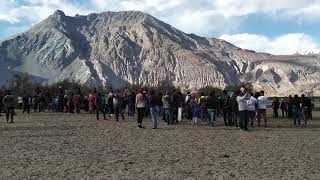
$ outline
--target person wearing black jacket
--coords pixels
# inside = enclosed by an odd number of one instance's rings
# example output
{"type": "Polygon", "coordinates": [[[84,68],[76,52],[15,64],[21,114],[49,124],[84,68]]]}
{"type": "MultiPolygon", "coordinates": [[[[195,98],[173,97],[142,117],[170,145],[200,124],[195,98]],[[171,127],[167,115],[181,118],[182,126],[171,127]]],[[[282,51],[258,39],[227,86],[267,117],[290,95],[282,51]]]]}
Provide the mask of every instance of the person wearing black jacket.
{"type": "Polygon", "coordinates": [[[228,93],[225,89],[223,92],[223,96],[221,98],[222,103],[223,107],[222,106],[223,110],[223,118],[224,120],[225,126],[229,126],[231,119],[231,107],[230,96],[229,98],[228,93]]]}
{"type": "Polygon", "coordinates": [[[217,105],[217,99],[215,93],[215,91],[212,91],[207,98],[206,102],[208,115],[209,117],[209,124],[213,127],[216,120],[216,115],[218,103],[217,105]]]}
{"type": "Polygon", "coordinates": [[[299,95],[295,95],[292,101],[292,114],[294,121],[294,127],[297,127],[297,122],[299,127],[301,124],[301,109],[302,105],[301,100],[298,96],[299,95]]]}

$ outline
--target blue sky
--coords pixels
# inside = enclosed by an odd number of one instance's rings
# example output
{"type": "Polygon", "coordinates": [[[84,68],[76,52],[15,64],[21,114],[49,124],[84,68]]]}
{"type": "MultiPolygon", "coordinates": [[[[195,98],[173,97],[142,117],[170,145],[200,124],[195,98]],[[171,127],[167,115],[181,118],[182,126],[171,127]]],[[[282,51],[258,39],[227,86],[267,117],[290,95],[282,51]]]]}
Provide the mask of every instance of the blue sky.
{"type": "Polygon", "coordinates": [[[320,24],[320,0],[279,0],[275,1],[269,0],[0,0],[0,40],[4,40],[10,36],[28,29],[28,28],[46,18],[56,10],[59,9],[63,11],[68,15],[73,16],[76,14],[88,14],[94,12],[132,10],[137,10],[146,12],[158,18],[187,33],[194,33],[199,35],[219,38],[224,39],[240,47],[250,49],[277,54],[292,54],[297,52],[302,53],[312,52],[316,53],[320,53],[320,31],[316,29],[320,24]]]}

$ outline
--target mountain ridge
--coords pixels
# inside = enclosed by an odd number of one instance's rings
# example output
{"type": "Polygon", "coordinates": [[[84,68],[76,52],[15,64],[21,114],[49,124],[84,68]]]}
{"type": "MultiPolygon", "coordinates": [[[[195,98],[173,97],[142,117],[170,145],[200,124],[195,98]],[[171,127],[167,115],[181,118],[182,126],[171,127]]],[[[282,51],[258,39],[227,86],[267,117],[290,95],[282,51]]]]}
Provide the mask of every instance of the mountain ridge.
{"type": "Polygon", "coordinates": [[[239,48],[224,40],[187,34],[160,20],[148,14],[137,11],[129,11],[94,13],[87,15],[66,16],[63,12],[58,10],[54,14],[28,30],[0,43],[0,67],[8,67],[0,76],[17,72],[27,72],[34,76],[40,77],[51,83],[65,79],[76,80],[83,84],[94,86],[111,84],[116,87],[120,87],[130,84],[140,84],[157,85],[161,83],[169,83],[184,89],[195,89],[209,85],[223,88],[228,85],[237,85],[244,81],[251,81],[257,90],[264,89],[271,95],[284,95],[288,92],[320,95],[320,89],[316,86],[311,90],[307,88],[320,82],[320,62],[319,57],[295,55],[278,56],[239,48]]]}

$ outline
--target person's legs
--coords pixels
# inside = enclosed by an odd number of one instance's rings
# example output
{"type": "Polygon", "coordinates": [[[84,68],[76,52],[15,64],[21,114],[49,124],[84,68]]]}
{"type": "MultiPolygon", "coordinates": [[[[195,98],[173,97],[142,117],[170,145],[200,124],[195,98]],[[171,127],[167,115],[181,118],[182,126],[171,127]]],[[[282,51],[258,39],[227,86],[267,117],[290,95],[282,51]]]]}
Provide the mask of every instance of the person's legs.
{"type": "Polygon", "coordinates": [[[210,109],[207,110],[208,122],[210,126],[212,123],[211,112],[213,111],[210,109]]]}
{"type": "Polygon", "coordinates": [[[258,123],[258,127],[260,127],[261,114],[261,112],[262,114],[261,109],[258,109],[257,117],[258,123]]]}
{"type": "Polygon", "coordinates": [[[120,114],[122,118],[123,121],[124,119],[124,111],[126,110],[121,107],[120,110],[120,114]]]}
{"type": "Polygon", "coordinates": [[[265,125],[266,128],[267,126],[267,121],[266,110],[265,109],[262,111],[265,125]]]}
{"type": "Polygon", "coordinates": [[[225,126],[229,126],[230,116],[230,111],[228,110],[224,110],[223,113],[225,126]]]}
{"type": "Polygon", "coordinates": [[[13,123],[14,117],[14,108],[10,108],[10,121],[11,119],[10,123],[13,123]]]}
{"type": "Polygon", "coordinates": [[[245,114],[244,117],[244,122],[243,126],[244,130],[248,130],[248,127],[249,115],[247,110],[245,110],[244,113],[245,114]]]}
{"type": "Polygon", "coordinates": [[[144,108],[137,108],[138,114],[138,127],[141,128],[142,128],[142,121],[144,113],[144,108]]]}
{"type": "Polygon", "coordinates": [[[5,114],[7,123],[9,123],[9,114],[10,116],[9,108],[6,108],[5,110],[5,114]]]}
{"type": "Polygon", "coordinates": [[[301,112],[298,111],[297,114],[298,125],[300,128],[301,124],[301,112]]]}
{"type": "Polygon", "coordinates": [[[244,111],[239,111],[240,119],[240,123],[239,121],[240,127],[240,129],[243,129],[244,125],[245,114],[244,111]]]}
{"type": "Polygon", "coordinates": [[[294,119],[294,127],[300,126],[301,122],[300,120],[301,118],[301,113],[298,111],[294,110],[292,113],[292,115],[294,119]]]}
{"type": "Polygon", "coordinates": [[[213,127],[214,127],[216,118],[215,115],[215,111],[213,110],[209,110],[207,111],[208,113],[209,119],[208,117],[209,121],[209,124],[213,127]]]}
{"type": "Polygon", "coordinates": [[[250,126],[253,127],[254,123],[255,111],[248,111],[249,120],[250,122],[250,126]]]}
{"type": "Polygon", "coordinates": [[[152,107],[151,109],[150,107],[150,112],[153,124],[153,128],[157,128],[157,107],[152,107]]]}
{"type": "Polygon", "coordinates": [[[165,120],[168,125],[171,125],[172,123],[172,111],[171,113],[170,109],[165,109],[165,120]]]}
{"type": "Polygon", "coordinates": [[[95,108],[95,112],[97,120],[99,120],[99,109],[97,108],[95,108]]]}
{"type": "Polygon", "coordinates": [[[308,117],[308,113],[307,108],[303,108],[303,113],[304,121],[304,125],[307,126],[308,117]]]}
{"type": "Polygon", "coordinates": [[[297,113],[295,112],[293,112],[293,115],[294,127],[296,127],[297,119],[297,113]]]}
{"type": "Polygon", "coordinates": [[[117,106],[114,107],[115,113],[116,122],[117,121],[119,121],[119,115],[120,111],[119,113],[119,107],[117,106]]]}

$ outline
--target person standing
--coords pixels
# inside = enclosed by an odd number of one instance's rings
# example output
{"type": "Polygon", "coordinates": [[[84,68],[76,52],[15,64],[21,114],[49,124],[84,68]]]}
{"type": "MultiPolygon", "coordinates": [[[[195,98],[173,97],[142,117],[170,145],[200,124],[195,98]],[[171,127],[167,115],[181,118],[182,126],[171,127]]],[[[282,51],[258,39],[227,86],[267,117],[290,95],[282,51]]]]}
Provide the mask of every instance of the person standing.
{"type": "Polygon", "coordinates": [[[229,124],[229,126],[235,126],[237,129],[238,125],[238,118],[239,114],[238,103],[236,99],[238,94],[238,91],[235,92],[234,91],[230,97],[231,111],[231,116],[229,124]]]}
{"type": "Polygon", "coordinates": [[[15,102],[16,104],[15,98],[8,89],[6,92],[6,94],[3,99],[2,102],[4,104],[5,112],[7,123],[9,123],[9,119],[10,119],[10,123],[14,123],[14,112],[15,102]]]}
{"type": "Polygon", "coordinates": [[[111,114],[114,114],[114,105],[113,101],[114,95],[113,90],[111,89],[107,97],[108,112],[108,115],[111,120],[111,114]]]}
{"type": "Polygon", "coordinates": [[[28,115],[30,112],[31,107],[32,103],[32,97],[28,94],[29,95],[25,95],[23,98],[23,113],[27,112],[28,115]]]}
{"type": "Polygon", "coordinates": [[[228,93],[225,89],[221,98],[221,99],[223,111],[223,117],[225,126],[228,127],[231,122],[230,123],[231,119],[231,107],[230,96],[228,96],[228,93]]]}
{"type": "Polygon", "coordinates": [[[172,125],[173,121],[172,123],[173,116],[172,118],[172,100],[169,92],[167,90],[165,94],[162,98],[163,108],[164,109],[165,121],[167,124],[168,125],[172,125]]]}
{"type": "Polygon", "coordinates": [[[288,108],[288,117],[291,118],[292,118],[293,114],[292,109],[292,103],[293,99],[291,95],[289,95],[287,104],[288,108]]]}
{"type": "Polygon", "coordinates": [[[114,96],[113,99],[114,108],[116,121],[119,121],[119,117],[120,115],[122,116],[122,120],[124,120],[123,107],[124,100],[123,97],[119,91],[117,91],[114,96]]]}
{"type": "Polygon", "coordinates": [[[65,96],[64,91],[61,86],[59,86],[58,99],[58,112],[63,112],[64,106],[64,94],[65,96]]]}
{"type": "Polygon", "coordinates": [[[179,94],[180,93],[176,90],[174,90],[172,97],[172,111],[173,117],[172,115],[173,120],[172,120],[174,124],[178,123],[178,110],[180,106],[180,102],[181,100],[179,94]]]}
{"type": "Polygon", "coordinates": [[[185,98],[185,103],[184,101],[185,105],[184,108],[186,119],[190,122],[192,119],[191,102],[192,98],[191,96],[191,93],[189,92],[187,92],[187,94],[185,98]]]}
{"type": "Polygon", "coordinates": [[[276,118],[278,118],[278,110],[280,106],[280,103],[278,97],[276,97],[272,104],[274,116],[276,118]]]}
{"type": "Polygon", "coordinates": [[[200,116],[200,110],[201,112],[199,104],[197,103],[196,98],[192,98],[191,103],[192,117],[193,125],[197,125],[198,123],[198,119],[200,116]]]}
{"type": "Polygon", "coordinates": [[[138,128],[143,128],[142,123],[143,117],[145,112],[146,104],[146,99],[144,95],[143,96],[144,89],[145,88],[141,87],[138,94],[136,96],[136,106],[138,115],[137,119],[138,123],[138,128]]]}
{"type": "Polygon", "coordinates": [[[40,93],[39,98],[39,112],[44,112],[45,108],[46,101],[45,97],[43,93],[40,93]]]}
{"type": "Polygon", "coordinates": [[[153,124],[153,129],[157,129],[158,127],[157,115],[158,113],[158,106],[159,102],[158,97],[155,93],[154,90],[151,90],[148,97],[148,101],[150,110],[151,117],[153,124]]]}
{"type": "Polygon", "coordinates": [[[264,122],[265,123],[265,127],[267,127],[267,118],[266,114],[267,106],[268,99],[265,95],[265,92],[264,91],[260,91],[260,96],[258,98],[258,127],[260,127],[260,122],[261,116],[263,116],[264,122]]]}
{"type": "Polygon", "coordinates": [[[240,129],[244,130],[248,130],[248,122],[249,118],[248,113],[247,100],[251,99],[250,98],[250,96],[249,92],[247,92],[245,88],[241,88],[238,95],[236,99],[238,103],[239,114],[240,120],[240,129]]]}
{"type": "Polygon", "coordinates": [[[128,116],[134,116],[135,103],[134,104],[134,100],[135,102],[133,94],[131,93],[129,93],[128,100],[128,116]]]}
{"type": "Polygon", "coordinates": [[[32,99],[33,108],[34,112],[37,112],[39,107],[39,99],[37,95],[35,94],[32,99]]]}
{"type": "Polygon", "coordinates": [[[94,89],[89,95],[88,101],[89,103],[89,113],[91,114],[96,112],[95,109],[95,105],[97,94],[96,90],[94,89]]]}
{"type": "Polygon", "coordinates": [[[249,100],[247,100],[247,102],[248,114],[251,127],[252,129],[254,126],[254,122],[256,118],[256,113],[257,99],[255,98],[253,93],[251,93],[251,96],[249,100]]]}
{"type": "Polygon", "coordinates": [[[204,93],[202,92],[200,95],[199,100],[198,98],[198,103],[200,107],[200,114],[202,122],[206,122],[207,120],[207,114],[206,109],[207,111],[206,102],[206,97],[204,93]]]}
{"type": "Polygon", "coordinates": [[[78,93],[72,97],[72,99],[74,107],[74,113],[76,114],[80,114],[80,109],[81,97],[81,93],[80,95],[78,90],[78,93]]]}
{"type": "Polygon", "coordinates": [[[99,120],[100,120],[99,117],[100,112],[102,112],[105,118],[105,114],[103,110],[103,99],[101,95],[101,93],[96,93],[96,95],[94,99],[95,99],[94,106],[96,108],[94,108],[96,116],[96,119],[99,120]]]}
{"type": "Polygon", "coordinates": [[[217,105],[218,107],[217,103],[217,99],[215,93],[215,91],[212,91],[207,98],[206,103],[207,107],[207,111],[209,119],[209,124],[213,127],[215,124],[216,119],[217,105]]]}
{"type": "Polygon", "coordinates": [[[295,95],[292,101],[292,114],[294,122],[294,127],[300,127],[301,123],[301,111],[302,105],[301,101],[298,96],[299,95],[295,95]]]}
{"type": "Polygon", "coordinates": [[[280,107],[282,114],[282,118],[288,117],[288,111],[287,108],[288,110],[287,103],[284,99],[281,99],[280,106],[280,107]]]}
{"type": "Polygon", "coordinates": [[[302,111],[302,116],[301,114],[303,121],[304,119],[304,126],[307,126],[308,119],[310,118],[310,111],[312,104],[311,100],[303,94],[301,95],[302,111]]]}
{"type": "Polygon", "coordinates": [[[23,104],[23,97],[19,96],[18,99],[18,105],[20,110],[22,110],[23,104]]]}

